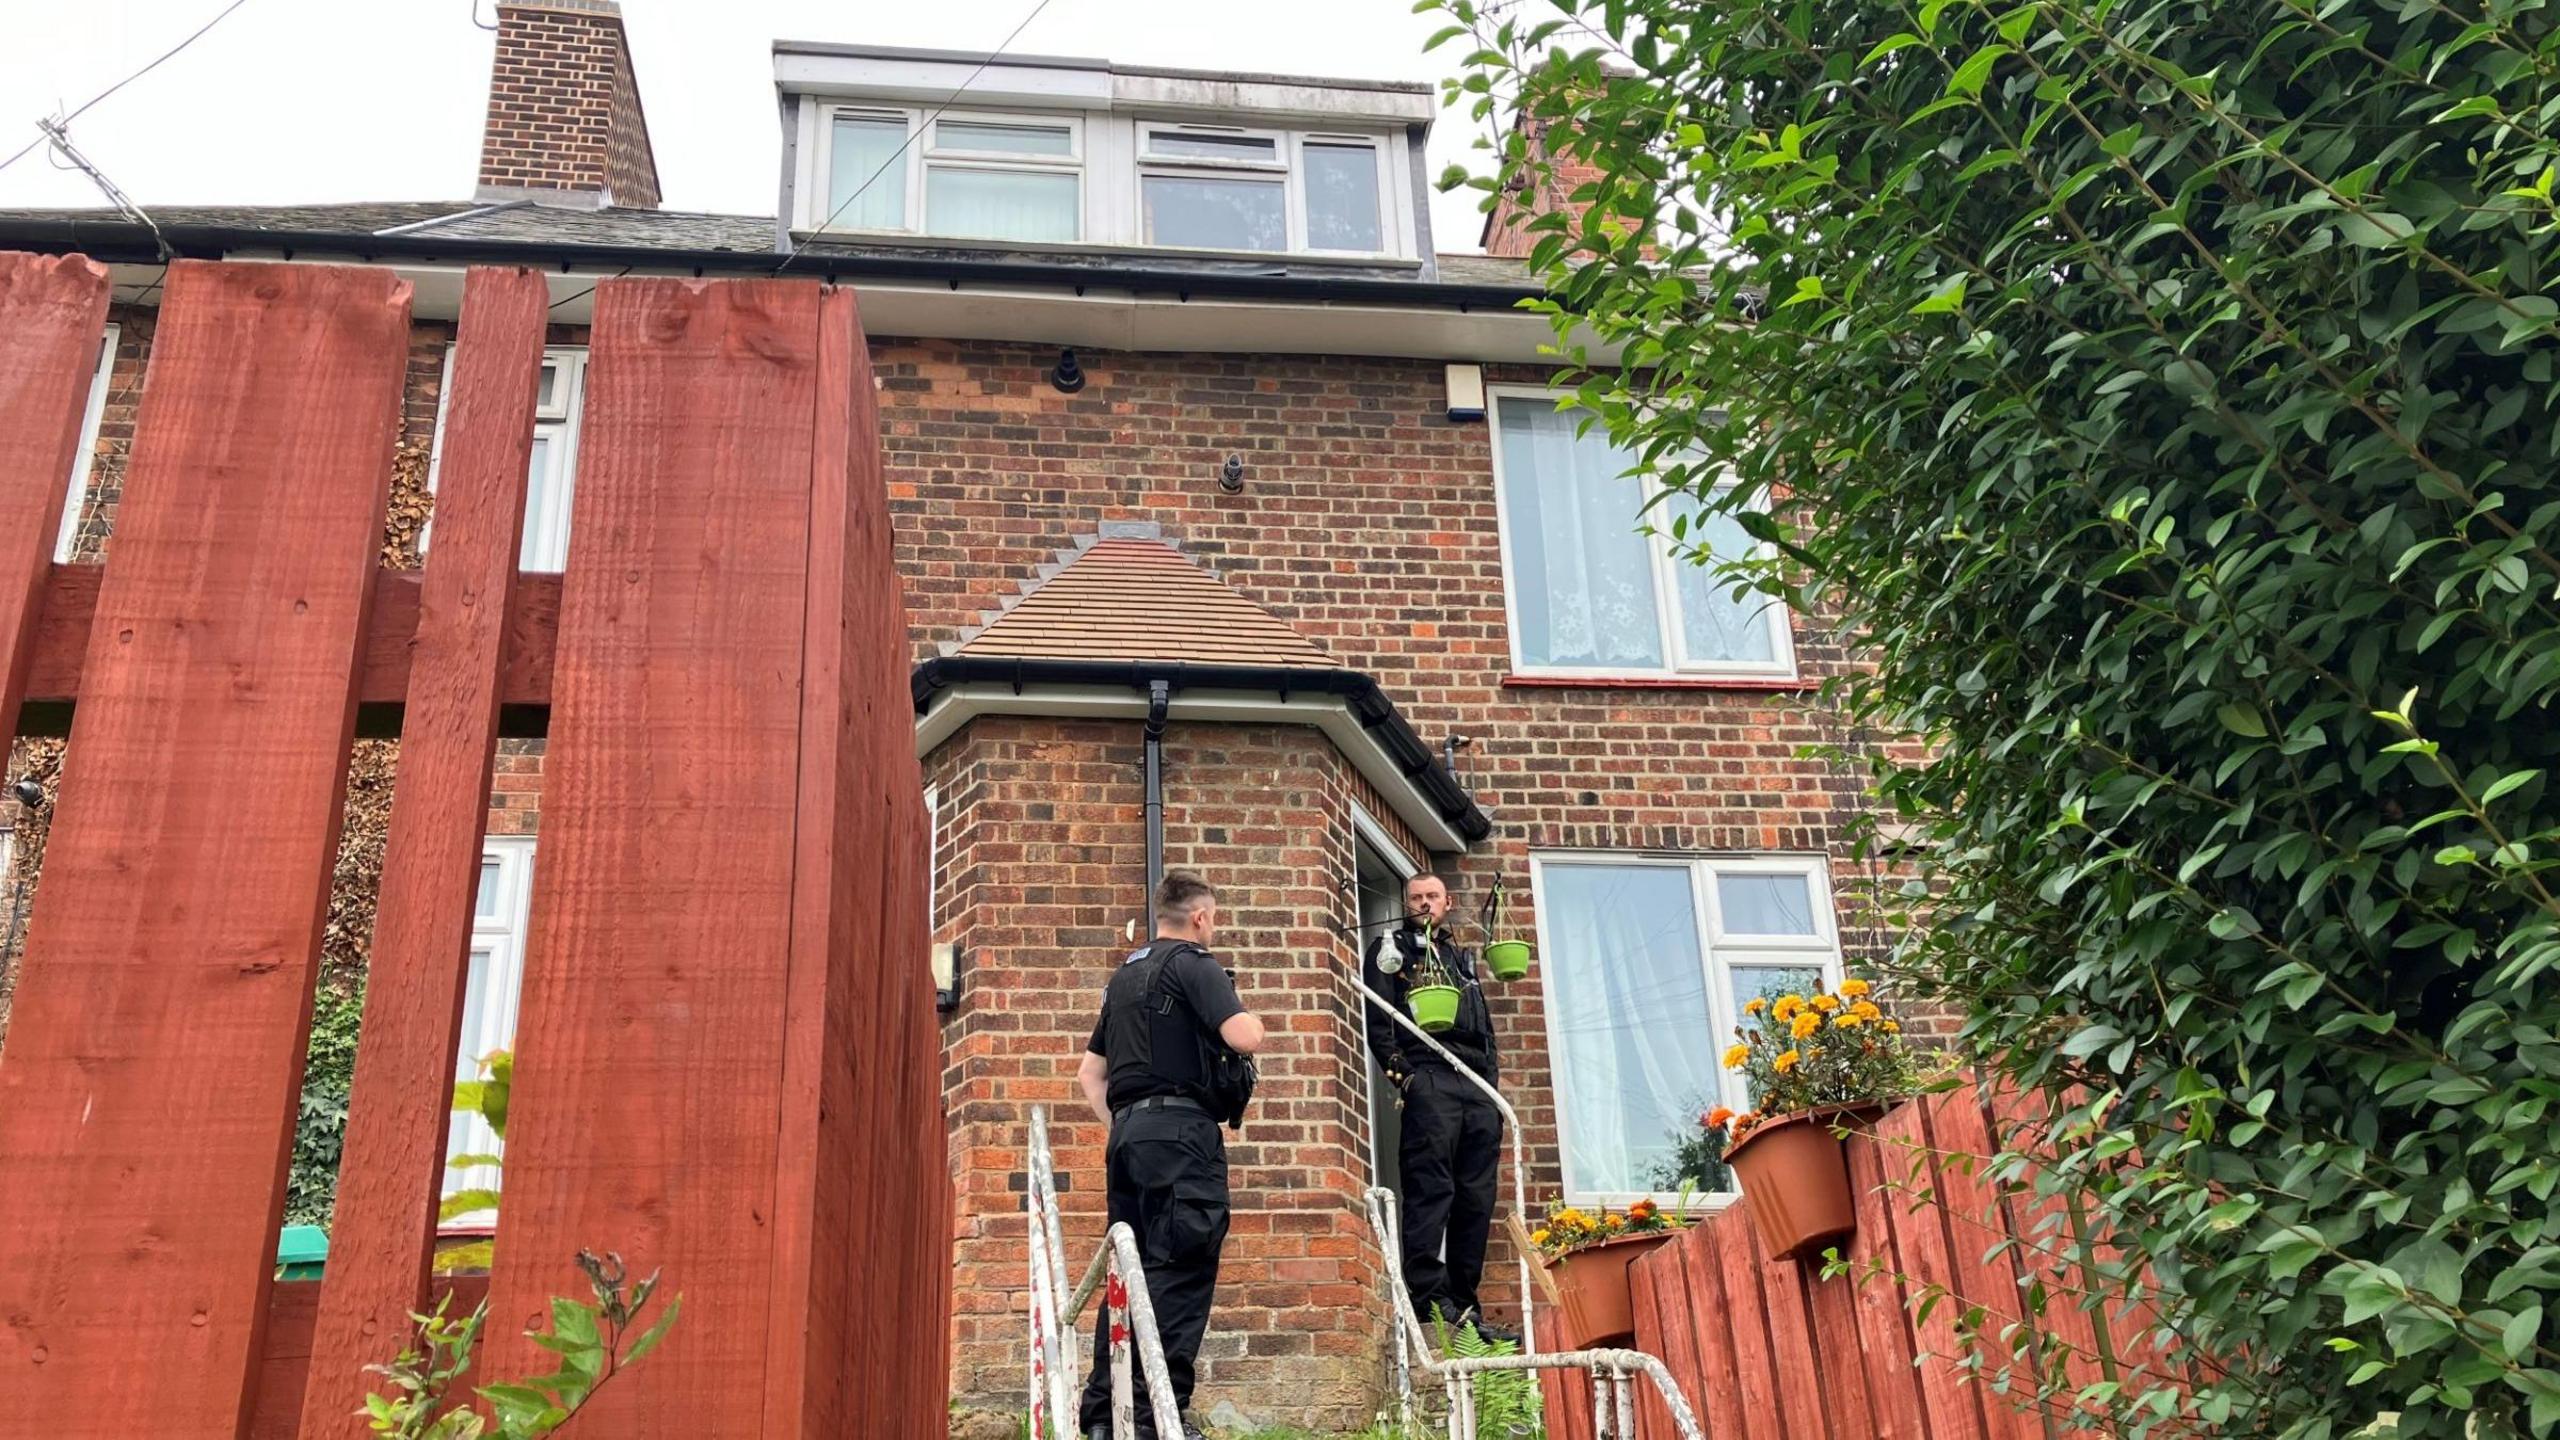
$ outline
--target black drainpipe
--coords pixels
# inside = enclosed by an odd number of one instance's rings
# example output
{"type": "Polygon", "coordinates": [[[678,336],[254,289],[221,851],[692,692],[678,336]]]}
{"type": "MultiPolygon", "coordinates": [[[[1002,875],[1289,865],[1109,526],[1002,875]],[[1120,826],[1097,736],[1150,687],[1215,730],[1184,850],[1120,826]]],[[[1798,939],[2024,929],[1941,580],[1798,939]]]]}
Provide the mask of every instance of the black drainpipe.
{"type": "Polygon", "coordinates": [[[1153,934],[1153,907],[1163,879],[1163,812],[1161,742],[1166,729],[1170,693],[1168,680],[1157,679],[1150,681],[1147,717],[1144,732],[1144,814],[1146,837],[1147,886],[1142,905],[1142,931],[1153,934]]]}

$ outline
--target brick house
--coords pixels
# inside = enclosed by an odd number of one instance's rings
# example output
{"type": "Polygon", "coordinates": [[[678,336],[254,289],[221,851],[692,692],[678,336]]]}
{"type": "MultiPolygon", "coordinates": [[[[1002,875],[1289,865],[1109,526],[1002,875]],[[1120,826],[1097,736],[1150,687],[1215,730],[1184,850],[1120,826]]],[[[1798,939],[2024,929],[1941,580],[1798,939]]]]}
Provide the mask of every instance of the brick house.
{"type": "MultiPolygon", "coordinates": [[[[612,0],[505,0],[477,193],[463,201],[154,211],[178,254],[395,266],[417,286],[402,491],[422,516],[463,265],[522,262],[547,272],[555,301],[522,566],[557,570],[572,538],[587,291],[615,274],[804,275],[854,287],[873,343],[913,645],[918,744],[934,816],[932,975],[950,994],[945,1032],[957,1274],[953,1393],[964,1406],[1013,1406],[1021,1389],[1023,1124],[1030,1104],[1052,1106],[1075,1250],[1098,1238],[1100,1133],[1074,1097],[1075,1057],[1157,864],[1202,870],[1225,891],[1227,959],[1276,1032],[1256,1113],[1232,1146],[1237,1216],[1207,1353],[1201,1408],[1301,1423],[1364,1421],[1383,1385],[1380,1264],[1358,1194],[1394,1177],[1393,1115],[1364,1052],[1352,931],[1392,913],[1402,874],[1439,869],[1471,912],[1498,881],[1540,958],[1528,980],[1492,988],[1511,1098],[1523,1120],[1534,1207],[1557,1195],[1606,1204],[1654,1191],[1676,1135],[1725,1083],[1713,1059],[1741,999],[1873,947],[1845,901],[1865,879],[1843,840],[1856,784],[1800,749],[1852,741],[1813,702],[1843,652],[1807,618],[1732,600],[1638,527],[1646,495],[1624,458],[1555,410],[1515,218],[1560,196],[1512,197],[1468,255],[1435,247],[1420,156],[1437,108],[1429,87],[789,42],[773,47],[784,165],[773,217],[662,210],[638,84],[612,0]]],[[[117,293],[58,559],[93,563],[112,548],[118,477],[149,350],[160,255],[148,232],[107,212],[0,212],[0,248],[82,251],[114,265],[117,293]]],[[[540,842],[541,739],[502,741],[465,1049],[506,1044],[540,842]]],[[[9,913],[29,901],[34,856],[18,855],[9,913]]],[[[1512,1294],[1499,1235],[1488,1299],[1512,1294]]]]}

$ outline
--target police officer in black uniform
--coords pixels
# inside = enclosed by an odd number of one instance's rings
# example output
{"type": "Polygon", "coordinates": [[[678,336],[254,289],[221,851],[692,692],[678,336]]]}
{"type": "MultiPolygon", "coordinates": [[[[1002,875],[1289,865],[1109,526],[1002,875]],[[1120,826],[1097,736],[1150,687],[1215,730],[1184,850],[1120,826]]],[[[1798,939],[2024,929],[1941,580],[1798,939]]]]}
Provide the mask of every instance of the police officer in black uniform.
{"type": "MultiPolygon", "coordinates": [[[[1477,1307],[1503,1141],[1503,1119],[1491,1099],[1433,1050],[1371,1003],[1365,1016],[1372,1052],[1403,1096],[1400,1146],[1403,1274],[1417,1314],[1428,1320],[1436,1309],[1452,1326],[1472,1322],[1485,1337],[1516,1340],[1517,1332],[1485,1322],[1477,1307]]],[[[1425,872],[1407,880],[1405,922],[1370,942],[1363,966],[1368,987],[1411,1019],[1409,988],[1426,983],[1455,984],[1463,991],[1455,1024],[1432,1037],[1488,1085],[1498,1083],[1499,1071],[1492,1021],[1472,951],[1457,946],[1443,925],[1451,901],[1443,879],[1425,872]]]]}
{"type": "MultiPolygon", "coordinates": [[[[1229,1216],[1228,1174],[1219,1118],[1240,1119],[1242,1103],[1233,1077],[1263,1042],[1264,1024],[1244,1009],[1229,976],[1207,949],[1218,923],[1215,891],[1194,874],[1166,875],[1156,898],[1156,938],[1124,961],[1111,980],[1077,1077],[1088,1102],[1107,1125],[1108,1221],[1129,1224],[1135,1234],[1173,1391],[1187,1415],[1194,1386],[1196,1357],[1207,1327],[1229,1216]]],[[[1108,1436],[1111,1404],[1107,1311],[1097,1322],[1093,1366],[1082,1399],[1079,1421],[1088,1436],[1108,1436]]],[[[1154,1419],[1139,1376],[1138,1432],[1154,1436],[1154,1419]]]]}

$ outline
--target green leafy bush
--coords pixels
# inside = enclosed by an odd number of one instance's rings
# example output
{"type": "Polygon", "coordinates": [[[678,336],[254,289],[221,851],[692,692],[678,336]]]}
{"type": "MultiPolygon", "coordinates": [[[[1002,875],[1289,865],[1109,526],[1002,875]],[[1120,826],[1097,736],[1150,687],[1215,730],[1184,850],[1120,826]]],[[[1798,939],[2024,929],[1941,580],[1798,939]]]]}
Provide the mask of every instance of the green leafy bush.
{"type": "MultiPolygon", "coordinates": [[[[1834,753],[1863,768],[1918,859],[1896,969],[1963,1010],[1965,1050],[2062,1110],[2038,1182],[2092,1222],[2039,1240],[2091,1268],[2115,1339],[2174,1344],[2184,1384],[2100,1364],[2085,1394],[2054,1367],[2043,1400],[2094,1408],[2108,1432],[2344,1437],[2387,1417],[2399,1436],[2497,1436],[2560,1431],[2560,975],[2560,792],[2548,774],[2560,751],[2560,391],[2560,13],[2523,0],[1917,0],[1552,0],[1542,9],[1430,0],[1470,49],[1452,93],[1501,139],[1485,189],[1568,194],[1586,210],[1532,228],[1578,404],[1662,478],[1771,549],[1767,558],[1713,556],[1721,583],[1819,616],[1874,663],[1828,680],[1834,753]],[[2156,1333],[2127,1337],[2132,1298],[2150,1300],[2156,1333]]],[[[1685,512],[1657,524],[1690,548],[1704,535],[1685,512]]]]}
{"type": "Polygon", "coordinates": [[[343,1148],[363,1000],[360,981],[350,988],[324,980],[315,993],[312,1026],[302,1088],[298,1103],[293,1149],[288,1176],[285,1223],[327,1226],[333,1215],[337,1175],[343,1148]]]}

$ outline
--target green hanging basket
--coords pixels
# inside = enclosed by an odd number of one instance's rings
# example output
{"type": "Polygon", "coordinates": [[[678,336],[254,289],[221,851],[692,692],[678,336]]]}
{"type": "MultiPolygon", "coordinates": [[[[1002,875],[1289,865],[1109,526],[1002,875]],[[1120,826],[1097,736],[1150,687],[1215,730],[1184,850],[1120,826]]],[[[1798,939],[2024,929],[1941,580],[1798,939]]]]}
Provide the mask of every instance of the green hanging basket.
{"type": "Polygon", "coordinates": [[[1483,956],[1492,975],[1500,981],[1516,981],[1525,977],[1530,969],[1532,954],[1531,942],[1518,939],[1493,941],[1484,948],[1483,956]]]}
{"type": "Polygon", "coordinates": [[[1458,1019],[1461,991],[1453,986],[1438,984],[1414,986],[1407,994],[1416,1023],[1427,1032],[1444,1032],[1454,1027],[1458,1019]]]}

